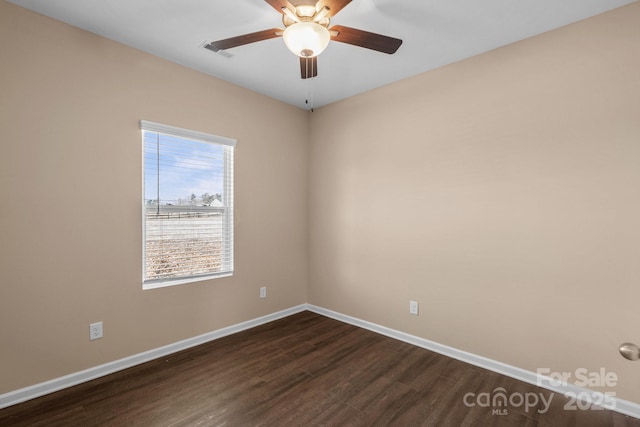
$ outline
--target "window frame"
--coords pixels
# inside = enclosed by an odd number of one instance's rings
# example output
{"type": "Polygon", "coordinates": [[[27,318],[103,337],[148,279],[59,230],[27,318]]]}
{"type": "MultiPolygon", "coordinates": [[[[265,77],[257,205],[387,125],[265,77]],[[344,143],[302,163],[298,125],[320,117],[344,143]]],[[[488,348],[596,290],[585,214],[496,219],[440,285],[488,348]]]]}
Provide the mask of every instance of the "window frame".
{"type": "Polygon", "coordinates": [[[197,282],[232,276],[234,272],[234,195],[233,191],[234,183],[234,152],[237,141],[234,139],[192,130],[158,123],[140,119],[141,146],[142,156],[142,195],[141,199],[142,213],[142,288],[146,290],[197,282]],[[146,280],[146,234],[147,230],[146,219],[145,178],[146,174],[145,157],[145,135],[146,131],[198,142],[225,146],[223,181],[223,199],[226,203],[223,230],[223,244],[227,244],[223,252],[229,255],[228,269],[221,272],[205,273],[198,275],[146,280]]]}

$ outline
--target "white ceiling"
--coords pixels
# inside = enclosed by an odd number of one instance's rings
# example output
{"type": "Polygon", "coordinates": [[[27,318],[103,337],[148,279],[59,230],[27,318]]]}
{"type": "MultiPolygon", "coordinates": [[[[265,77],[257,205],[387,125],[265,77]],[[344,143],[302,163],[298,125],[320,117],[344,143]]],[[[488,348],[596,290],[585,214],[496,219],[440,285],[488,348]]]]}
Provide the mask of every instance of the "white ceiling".
{"type": "Polygon", "coordinates": [[[539,34],[636,1],[627,0],[354,0],[333,18],[331,24],[338,24],[403,39],[404,43],[395,55],[389,55],[333,41],[318,58],[318,78],[301,80],[298,58],[288,51],[280,37],[227,50],[234,57],[228,58],[202,48],[203,43],[281,26],[281,15],[263,0],[7,0],[13,3],[100,35],[302,108],[318,107],[539,34]],[[307,97],[312,103],[305,104],[307,97]]]}

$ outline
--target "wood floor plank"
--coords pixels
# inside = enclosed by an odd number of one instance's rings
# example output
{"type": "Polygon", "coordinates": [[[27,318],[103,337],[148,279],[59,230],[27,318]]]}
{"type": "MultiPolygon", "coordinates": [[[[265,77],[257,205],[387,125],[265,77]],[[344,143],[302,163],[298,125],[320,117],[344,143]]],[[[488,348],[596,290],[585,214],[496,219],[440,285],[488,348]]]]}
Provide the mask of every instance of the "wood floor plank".
{"type": "Polygon", "coordinates": [[[303,312],[285,318],[24,403],[0,410],[0,426],[158,426],[175,427],[198,426],[440,426],[594,426],[640,427],[640,421],[611,411],[580,410],[567,411],[566,397],[372,332],[309,312],[303,312]],[[508,394],[531,395],[543,394],[552,404],[547,409],[540,400],[526,407],[516,401],[490,407],[465,398],[470,393],[475,398],[482,393],[493,394],[502,389],[508,394]]]}

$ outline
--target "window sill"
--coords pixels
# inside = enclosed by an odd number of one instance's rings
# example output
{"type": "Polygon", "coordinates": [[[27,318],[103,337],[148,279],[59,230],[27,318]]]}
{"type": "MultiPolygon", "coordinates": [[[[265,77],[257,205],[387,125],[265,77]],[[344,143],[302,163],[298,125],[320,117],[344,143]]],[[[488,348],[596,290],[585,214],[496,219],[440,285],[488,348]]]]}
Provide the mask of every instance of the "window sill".
{"type": "Polygon", "coordinates": [[[148,290],[167,287],[180,285],[214,279],[229,277],[233,275],[233,271],[223,273],[200,276],[180,279],[170,279],[159,281],[143,282],[142,290],[148,290]]]}

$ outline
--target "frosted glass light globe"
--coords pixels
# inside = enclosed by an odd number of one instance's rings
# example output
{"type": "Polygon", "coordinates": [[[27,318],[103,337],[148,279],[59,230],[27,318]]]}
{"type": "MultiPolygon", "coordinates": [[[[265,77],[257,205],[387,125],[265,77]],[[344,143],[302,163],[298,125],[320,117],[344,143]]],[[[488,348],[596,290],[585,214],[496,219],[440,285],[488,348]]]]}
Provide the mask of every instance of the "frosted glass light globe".
{"type": "Polygon", "coordinates": [[[313,57],[319,55],[327,46],[330,40],[330,34],[327,28],[314,22],[300,22],[291,25],[284,30],[283,37],[284,41],[289,50],[299,57],[313,57]]]}

